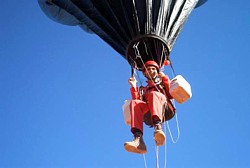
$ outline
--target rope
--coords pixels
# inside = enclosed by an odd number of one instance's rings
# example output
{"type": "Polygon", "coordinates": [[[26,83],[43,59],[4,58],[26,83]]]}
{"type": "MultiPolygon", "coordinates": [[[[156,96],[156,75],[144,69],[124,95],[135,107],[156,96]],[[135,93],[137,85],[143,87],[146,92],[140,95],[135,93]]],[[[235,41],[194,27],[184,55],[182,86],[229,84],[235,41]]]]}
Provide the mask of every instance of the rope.
{"type": "Polygon", "coordinates": [[[159,153],[158,146],[155,147],[156,155],[156,168],[159,168],[159,155],[158,157],[159,153]]]}
{"type": "MultiPolygon", "coordinates": [[[[180,131],[178,118],[177,111],[175,114],[176,123],[177,131],[177,136],[176,140],[174,140],[171,129],[170,128],[168,120],[167,122],[168,132],[169,132],[171,139],[173,143],[177,143],[179,139],[180,135],[180,131]]],[[[172,63],[171,65],[172,75],[173,77],[176,76],[175,72],[172,66],[172,63]]],[[[173,99],[172,103],[174,107],[175,109],[176,107],[175,102],[173,99]]]]}
{"type": "MultiPolygon", "coordinates": [[[[164,145],[165,143],[164,148],[164,168],[168,167],[167,166],[167,144],[165,139],[165,141],[164,145]]],[[[157,146],[155,147],[156,155],[156,168],[160,168],[159,163],[159,147],[157,146]]],[[[164,130],[163,130],[166,136],[166,125],[164,122],[164,130]]]]}
{"type": "Polygon", "coordinates": [[[145,168],[147,168],[147,164],[145,154],[143,154],[144,162],[145,168]]]}
{"type": "Polygon", "coordinates": [[[173,143],[177,143],[179,139],[180,135],[180,131],[178,119],[177,113],[175,114],[176,122],[177,132],[177,136],[176,140],[174,140],[171,129],[170,128],[168,120],[167,122],[168,130],[172,141],[173,143]]]}
{"type": "MultiPolygon", "coordinates": [[[[167,164],[167,144],[165,139],[164,153],[164,168],[166,168],[167,164]]],[[[164,130],[166,136],[166,125],[164,122],[164,130]]]]}

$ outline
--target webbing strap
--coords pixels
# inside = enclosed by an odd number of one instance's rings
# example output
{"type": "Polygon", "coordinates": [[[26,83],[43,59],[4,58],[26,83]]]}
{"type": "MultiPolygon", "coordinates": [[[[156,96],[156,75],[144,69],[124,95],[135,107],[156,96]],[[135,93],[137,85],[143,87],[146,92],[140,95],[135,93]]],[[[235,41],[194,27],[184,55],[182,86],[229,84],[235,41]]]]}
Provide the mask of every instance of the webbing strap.
{"type": "Polygon", "coordinates": [[[176,76],[176,74],[173,67],[172,62],[170,62],[170,66],[173,72],[174,76],[176,76]]]}
{"type": "Polygon", "coordinates": [[[176,74],[173,66],[172,61],[171,61],[169,56],[167,56],[168,61],[169,59],[170,64],[169,64],[172,70],[174,76],[176,76],[176,74]]]}

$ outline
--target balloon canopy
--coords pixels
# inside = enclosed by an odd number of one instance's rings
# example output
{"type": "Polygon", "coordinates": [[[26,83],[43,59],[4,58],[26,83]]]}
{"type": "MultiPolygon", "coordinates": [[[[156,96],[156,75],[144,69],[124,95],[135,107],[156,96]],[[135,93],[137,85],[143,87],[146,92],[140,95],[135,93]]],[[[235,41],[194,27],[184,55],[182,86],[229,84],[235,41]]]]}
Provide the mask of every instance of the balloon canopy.
{"type": "Polygon", "coordinates": [[[80,0],[38,0],[39,5],[45,14],[54,21],[67,25],[77,25],[87,32],[96,34],[106,42],[126,59],[132,67],[141,70],[145,61],[150,60],[155,60],[161,67],[169,59],[169,55],[176,40],[185,22],[193,9],[205,3],[208,0],[80,0]]]}

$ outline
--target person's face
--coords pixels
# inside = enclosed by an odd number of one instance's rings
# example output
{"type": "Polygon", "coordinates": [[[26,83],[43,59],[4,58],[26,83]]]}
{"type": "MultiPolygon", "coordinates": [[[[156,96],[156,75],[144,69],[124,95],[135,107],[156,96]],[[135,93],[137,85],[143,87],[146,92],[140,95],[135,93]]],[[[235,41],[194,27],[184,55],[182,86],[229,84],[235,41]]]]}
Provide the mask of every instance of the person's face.
{"type": "Polygon", "coordinates": [[[144,76],[149,79],[154,79],[158,76],[158,72],[156,67],[152,66],[147,66],[145,71],[144,72],[144,76]]]}

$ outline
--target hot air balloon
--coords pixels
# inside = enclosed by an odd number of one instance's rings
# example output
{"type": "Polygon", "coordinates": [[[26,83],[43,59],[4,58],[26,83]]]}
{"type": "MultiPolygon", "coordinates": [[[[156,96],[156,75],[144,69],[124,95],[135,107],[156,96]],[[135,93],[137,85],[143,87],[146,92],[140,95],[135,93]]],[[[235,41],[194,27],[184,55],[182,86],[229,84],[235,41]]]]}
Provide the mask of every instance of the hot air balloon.
{"type": "Polygon", "coordinates": [[[168,62],[170,53],[177,38],[189,16],[193,9],[205,3],[208,0],[80,0],[38,0],[39,5],[45,14],[51,19],[65,25],[78,26],[87,32],[96,34],[106,42],[123,57],[126,59],[133,69],[141,70],[145,61],[149,60],[154,60],[161,66],[168,62]]]}

